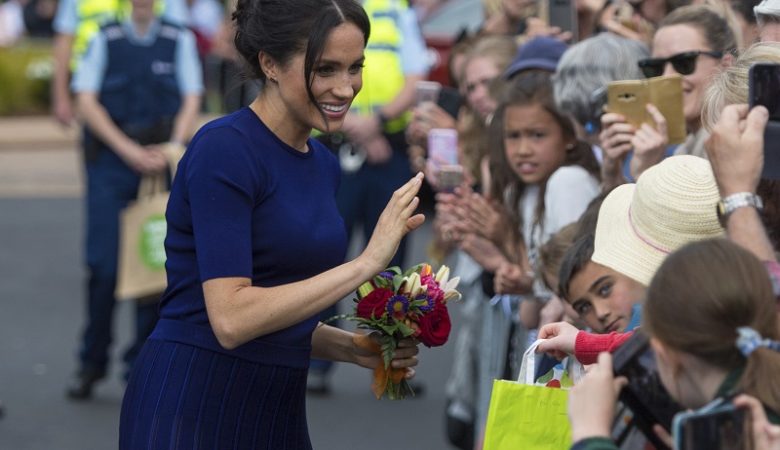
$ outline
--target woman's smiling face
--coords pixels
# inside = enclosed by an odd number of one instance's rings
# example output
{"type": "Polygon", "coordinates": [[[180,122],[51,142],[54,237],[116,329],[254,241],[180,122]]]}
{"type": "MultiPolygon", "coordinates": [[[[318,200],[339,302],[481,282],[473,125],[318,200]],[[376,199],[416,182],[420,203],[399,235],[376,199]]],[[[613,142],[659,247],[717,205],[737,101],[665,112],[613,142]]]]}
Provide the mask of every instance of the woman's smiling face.
{"type": "Polygon", "coordinates": [[[295,122],[289,125],[304,128],[313,128],[324,131],[333,131],[341,128],[350,105],[362,86],[362,70],[364,58],[364,35],[356,25],[346,22],[334,28],[328,36],[321,57],[314,65],[311,81],[311,91],[317,104],[312,102],[307,93],[304,73],[305,57],[304,52],[299,52],[287,63],[279,66],[279,70],[275,78],[284,107],[295,122]]]}

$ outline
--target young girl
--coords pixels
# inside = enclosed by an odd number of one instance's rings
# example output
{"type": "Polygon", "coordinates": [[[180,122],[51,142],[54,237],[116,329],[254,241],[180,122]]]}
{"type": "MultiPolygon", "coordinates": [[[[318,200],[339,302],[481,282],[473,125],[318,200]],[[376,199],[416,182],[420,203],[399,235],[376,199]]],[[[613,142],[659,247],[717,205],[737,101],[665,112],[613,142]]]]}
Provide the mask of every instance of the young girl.
{"type": "MultiPolygon", "coordinates": [[[[529,73],[519,78],[509,90],[506,100],[499,106],[495,116],[501,121],[502,136],[500,145],[494,147],[491,163],[491,191],[496,197],[503,194],[511,217],[522,234],[531,267],[535,267],[539,247],[565,225],[577,221],[591,200],[599,194],[598,165],[589,145],[577,139],[572,121],[555,107],[549,75],[541,73],[529,73]]],[[[522,273],[519,267],[505,266],[497,275],[497,285],[501,284],[511,289],[513,279],[517,281],[522,273]]],[[[542,293],[549,297],[549,291],[537,289],[537,293],[542,293]]]]}
{"type": "MultiPolygon", "coordinates": [[[[535,263],[537,250],[550,236],[564,226],[577,220],[592,199],[599,194],[598,167],[590,146],[577,140],[572,121],[555,107],[549,73],[531,72],[515,79],[496,110],[491,128],[491,180],[490,197],[503,200],[519,240],[513,253],[506,253],[507,262],[498,269],[494,283],[497,294],[528,295],[535,291],[533,297],[550,298],[540,281],[536,290],[531,288],[533,278],[529,274],[535,263]]],[[[513,330],[519,296],[497,295],[492,302],[493,306],[485,315],[482,349],[491,349],[483,353],[480,363],[480,380],[484,380],[480,393],[481,419],[485,419],[490,393],[490,379],[516,376],[518,367],[507,367],[507,362],[520,361],[514,356],[516,350],[522,353],[526,339],[523,326],[513,330]]]]}
{"type": "MultiPolygon", "coordinates": [[[[643,313],[642,329],[650,336],[661,381],[671,396],[685,408],[700,408],[716,398],[743,393],[755,398],[762,404],[769,421],[776,424],[780,422],[780,379],[776,375],[780,369],[780,347],[776,303],[770,281],[761,262],[746,250],[727,240],[715,239],[689,244],[668,257],[659,269],[649,287],[643,313]]],[[[612,376],[611,359],[602,354],[596,372],[587,376],[571,393],[570,408],[574,445],[576,449],[605,449],[616,448],[606,439],[612,419],[614,401],[621,381],[615,382],[612,376]]],[[[765,428],[755,436],[757,443],[765,438],[765,428]]],[[[741,399],[739,405],[748,406],[741,399]]]]}

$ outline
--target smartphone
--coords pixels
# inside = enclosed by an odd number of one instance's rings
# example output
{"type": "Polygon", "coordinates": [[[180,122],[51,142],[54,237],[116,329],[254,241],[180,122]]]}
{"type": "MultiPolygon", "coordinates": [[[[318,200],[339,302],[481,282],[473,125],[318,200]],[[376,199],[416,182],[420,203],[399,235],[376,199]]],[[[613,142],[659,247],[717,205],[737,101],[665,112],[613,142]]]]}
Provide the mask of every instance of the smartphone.
{"type": "Polygon", "coordinates": [[[424,102],[431,102],[436,103],[439,98],[439,94],[442,88],[441,84],[435,81],[429,81],[423,80],[417,82],[415,86],[416,92],[416,104],[418,105],[424,102]]]}
{"type": "Polygon", "coordinates": [[[699,410],[679,413],[674,417],[672,434],[676,450],[752,450],[752,436],[746,410],[734,406],[730,399],[719,398],[699,410]]]}
{"type": "Polygon", "coordinates": [[[653,425],[658,424],[668,431],[671,431],[673,418],[682,409],[671,397],[663,386],[658,375],[654,354],[649,342],[649,338],[638,328],[634,333],[613,355],[613,368],[616,376],[626,376],[628,383],[621,392],[619,398],[631,411],[633,415],[633,421],[639,429],[657,450],[669,450],[668,446],[660,440],[653,430],[653,425]]]}
{"type": "Polygon", "coordinates": [[[428,136],[428,159],[432,162],[435,167],[439,169],[444,166],[458,164],[458,140],[457,131],[453,129],[435,128],[429,131],[428,136]]]}
{"type": "Polygon", "coordinates": [[[686,139],[687,133],[684,120],[683,103],[682,78],[677,75],[672,75],[639,80],[623,80],[610,82],[607,86],[607,111],[623,115],[627,122],[638,129],[644,122],[655,127],[655,122],[646,108],[647,103],[652,103],[666,119],[667,127],[667,136],[670,144],[682,143],[686,139]]]}
{"type": "Polygon", "coordinates": [[[437,105],[440,107],[452,117],[457,120],[463,100],[457,89],[450,87],[442,87],[438,95],[437,105]]]}
{"type": "Polygon", "coordinates": [[[559,28],[563,32],[570,32],[572,36],[571,42],[576,42],[578,39],[578,32],[576,6],[575,0],[548,0],[547,8],[548,8],[549,25],[559,28]]]}
{"type": "Polygon", "coordinates": [[[445,165],[440,168],[438,174],[438,190],[446,192],[453,192],[455,188],[459,186],[463,183],[464,177],[463,167],[460,165],[454,164],[456,165],[445,165]]]}
{"type": "Polygon", "coordinates": [[[749,71],[749,106],[763,105],[769,112],[769,120],[766,127],[764,137],[764,165],[762,178],[776,180],[780,179],[780,147],[778,143],[780,139],[780,65],[759,63],[752,65],[749,71]]]}

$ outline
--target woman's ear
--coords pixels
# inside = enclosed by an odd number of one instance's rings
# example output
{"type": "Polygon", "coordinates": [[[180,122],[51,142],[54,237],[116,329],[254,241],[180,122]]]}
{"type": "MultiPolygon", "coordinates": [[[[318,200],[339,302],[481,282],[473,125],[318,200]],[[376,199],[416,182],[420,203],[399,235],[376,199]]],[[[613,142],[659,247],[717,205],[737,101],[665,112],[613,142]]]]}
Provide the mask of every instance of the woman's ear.
{"type": "Polygon", "coordinates": [[[733,54],[729,52],[727,52],[721,59],[721,65],[724,69],[725,68],[731,67],[734,63],[735,62],[735,58],[733,54]]]}
{"type": "Polygon", "coordinates": [[[279,65],[277,61],[271,56],[264,52],[259,52],[258,57],[260,67],[261,71],[265,74],[266,79],[272,82],[276,82],[279,77],[279,65]]]}

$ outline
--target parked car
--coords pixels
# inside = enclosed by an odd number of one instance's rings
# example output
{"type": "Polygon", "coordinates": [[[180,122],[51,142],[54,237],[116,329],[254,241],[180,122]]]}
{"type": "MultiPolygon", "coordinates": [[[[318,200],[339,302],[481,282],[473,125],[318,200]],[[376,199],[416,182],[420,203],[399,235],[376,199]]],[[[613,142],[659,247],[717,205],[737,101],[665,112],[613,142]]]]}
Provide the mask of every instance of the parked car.
{"type": "Polygon", "coordinates": [[[447,63],[451,49],[457,37],[465,30],[470,33],[476,32],[484,20],[484,10],[481,0],[444,0],[421,21],[421,28],[428,50],[428,55],[431,69],[429,79],[440,83],[445,86],[451,85],[447,67],[447,63]]]}

